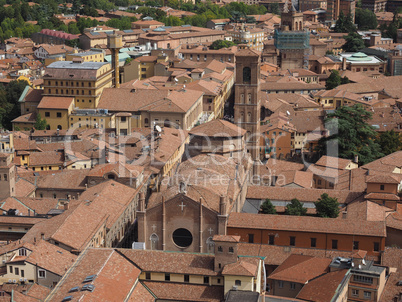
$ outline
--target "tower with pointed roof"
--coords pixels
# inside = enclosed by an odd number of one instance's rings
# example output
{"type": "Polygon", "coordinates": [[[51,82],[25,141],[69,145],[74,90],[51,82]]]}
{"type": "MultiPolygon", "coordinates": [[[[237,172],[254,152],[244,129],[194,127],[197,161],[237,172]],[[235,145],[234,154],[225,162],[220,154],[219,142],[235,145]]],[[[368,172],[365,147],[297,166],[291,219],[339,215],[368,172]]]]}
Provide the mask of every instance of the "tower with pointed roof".
{"type": "Polygon", "coordinates": [[[260,160],[260,138],[259,140],[260,126],[261,98],[260,93],[260,53],[245,46],[239,45],[240,50],[236,54],[236,69],[235,92],[234,115],[234,121],[236,125],[246,130],[246,145],[247,151],[251,156],[254,162],[254,175],[258,174],[258,164],[260,160]]]}

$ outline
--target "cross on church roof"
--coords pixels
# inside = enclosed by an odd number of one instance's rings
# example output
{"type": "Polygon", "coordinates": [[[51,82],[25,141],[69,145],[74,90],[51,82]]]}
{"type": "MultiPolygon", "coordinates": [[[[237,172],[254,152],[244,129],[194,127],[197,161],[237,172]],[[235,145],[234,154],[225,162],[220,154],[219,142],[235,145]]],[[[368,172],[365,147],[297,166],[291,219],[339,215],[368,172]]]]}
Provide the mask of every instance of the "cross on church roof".
{"type": "Polygon", "coordinates": [[[186,205],[185,206],[182,200],[182,203],[177,206],[181,207],[181,211],[183,212],[184,208],[186,205]]]}

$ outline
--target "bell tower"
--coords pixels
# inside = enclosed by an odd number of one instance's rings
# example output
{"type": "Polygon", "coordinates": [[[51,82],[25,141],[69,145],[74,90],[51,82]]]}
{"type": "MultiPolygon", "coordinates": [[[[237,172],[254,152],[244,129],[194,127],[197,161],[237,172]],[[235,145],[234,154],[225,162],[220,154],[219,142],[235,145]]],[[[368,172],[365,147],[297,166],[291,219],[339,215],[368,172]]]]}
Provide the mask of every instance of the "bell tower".
{"type": "Polygon", "coordinates": [[[258,175],[258,164],[260,160],[260,120],[261,108],[260,85],[260,55],[257,51],[251,50],[247,45],[239,45],[240,50],[236,54],[236,71],[235,92],[234,115],[234,123],[247,131],[246,138],[246,144],[247,150],[254,162],[254,169],[253,174],[258,175]]]}
{"type": "Polygon", "coordinates": [[[15,196],[15,187],[16,169],[13,160],[12,154],[4,153],[0,153],[0,201],[6,198],[11,196],[15,196]]]}

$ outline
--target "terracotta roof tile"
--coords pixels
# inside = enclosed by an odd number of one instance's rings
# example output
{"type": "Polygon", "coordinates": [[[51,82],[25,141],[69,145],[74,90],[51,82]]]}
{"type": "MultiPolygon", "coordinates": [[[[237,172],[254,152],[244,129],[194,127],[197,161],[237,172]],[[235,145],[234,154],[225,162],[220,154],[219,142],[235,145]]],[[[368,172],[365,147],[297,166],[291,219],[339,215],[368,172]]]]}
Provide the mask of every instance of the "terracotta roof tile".
{"type": "Polygon", "coordinates": [[[214,255],[199,254],[180,252],[170,252],[168,253],[163,251],[137,250],[121,249],[120,252],[143,271],[148,272],[175,273],[182,274],[188,274],[212,276],[216,276],[218,273],[214,271],[214,255]]]}
{"type": "Polygon", "coordinates": [[[328,272],[331,259],[325,258],[320,258],[304,255],[299,255],[293,254],[288,257],[272,274],[268,276],[269,279],[286,281],[304,284],[315,278],[320,276],[328,272]]]}
{"type": "Polygon", "coordinates": [[[145,281],[141,283],[143,283],[158,299],[163,300],[170,300],[177,301],[175,300],[186,301],[215,302],[219,302],[224,299],[222,287],[220,286],[212,286],[189,284],[185,284],[171,283],[159,282],[145,281]]]}
{"type": "Polygon", "coordinates": [[[225,265],[222,271],[222,275],[241,276],[256,276],[258,272],[258,264],[260,260],[261,259],[253,258],[241,258],[235,263],[233,263],[225,265]]]}
{"type": "Polygon", "coordinates": [[[297,298],[313,302],[331,302],[337,290],[348,271],[349,270],[338,270],[323,275],[311,281],[304,285],[300,292],[298,293],[297,298]]]}
{"type": "Polygon", "coordinates": [[[286,188],[266,186],[249,186],[247,193],[247,199],[257,199],[264,200],[268,198],[272,200],[290,200],[294,198],[298,198],[302,202],[314,202],[318,200],[322,194],[327,193],[331,197],[337,198],[339,203],[349,203],[358,198],[364,193],[360,192],[356,192],[343,190],[332,190],[316,189],[294,188],[286,188]]]}
{"type": "Polygon", "coordinates": [[[383,302],[396,301],[400,298],[401,292],[401,291],[399,283],[402,278],[402,274],[400,270],[397,272],[391,273],[382,292],[379,302],[383,302]]]}
{"type": "Polygon", "coordinates": [[[59,97],[43,96],[37,108],[40,109],[68,109],[74,101],[74,97],[59,97]]]}
{"type": "Polygon", "coordinates": [[[234,137],[243,136],[247,131],[227,121],[219,119],[216,119],[209,122],[200,125],[193,128],[189,133],[192,135],[204,136],[215,137],[220,137],[220,135],[224,137],[234,137]]]}
{"type": "MultiPolygon", "coordinates": [[[[297,231],[303,230],[304,232],[338,234],[351,234],[365,236],[385,237],[386,235],[385,223],[380,221],[354,221],[346,219],[326,218],[299,216],[255,214],[241,213],[230,213],[228,223],[228,228],[246,228],[257,229],[297,231]]],[[[232,234],[236,232],[235,229],[232,234]]]]}
{"type": "Polygon", "coordinates": [[[128,297],[141,272],[136,266],[131,263],[119,253],[112,249],[90,249],[85,253],[81,257],[80,265],[74,266],[59,283],[56,289],[51,293],[50,297],[52,301],[60,301],[67,296],[72,295],[74,301],[124,301],[125,298],[128,297]],[[96,275],[96,278],[91,282],[84,283],[94,285],[94,289],[92,292],[84,291],[70,292],[70,289],[77,286],[81,287],[85,278],[91,275],[96,275]]]}

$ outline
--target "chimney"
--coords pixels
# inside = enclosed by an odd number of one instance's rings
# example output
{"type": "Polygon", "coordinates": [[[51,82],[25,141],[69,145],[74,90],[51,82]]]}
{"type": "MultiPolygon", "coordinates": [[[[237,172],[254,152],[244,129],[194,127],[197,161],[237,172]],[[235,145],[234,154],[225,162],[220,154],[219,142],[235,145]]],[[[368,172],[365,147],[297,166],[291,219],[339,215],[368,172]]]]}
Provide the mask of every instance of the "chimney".
{"type": "Polygon", "coordinates": [[[343,57],[342,62],[342,70],[346,71],[344,70],[346,70],[346,59],[347,58],[343,57]]]}
{"type": "Polygon", "coordinates": [[[358,157],[359,159],[358,155],[355,155],[354,158],[353,162],[357,164],[358,164],[358,157]]]}
{"type": "Polygon", "coordinates": [[[69,201],[65,201],[67,202],[64,202],[64,209],[66,212],[69,208],[69,201]]]}
{"type": "Polygon", "coordinates": [[[226,215],[226,203],[225,198],[222,194],[220,197],[220,215],[226,215]]]}
{"type": "Polygon", "coordinates": [[[139,195],[139,211],[143,212],[144,210],[145,212],[145,199],[144,194],[142,191],[139,195]]]}

